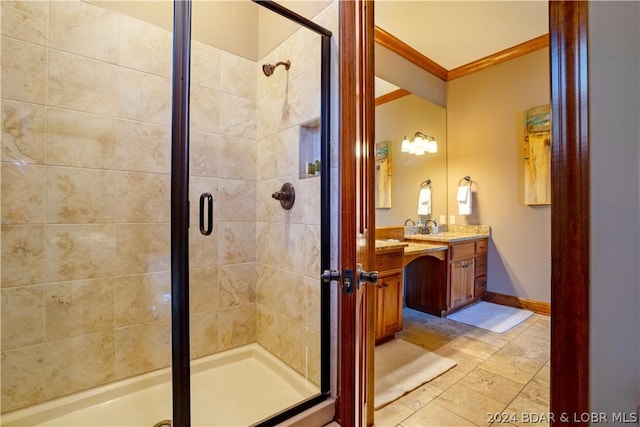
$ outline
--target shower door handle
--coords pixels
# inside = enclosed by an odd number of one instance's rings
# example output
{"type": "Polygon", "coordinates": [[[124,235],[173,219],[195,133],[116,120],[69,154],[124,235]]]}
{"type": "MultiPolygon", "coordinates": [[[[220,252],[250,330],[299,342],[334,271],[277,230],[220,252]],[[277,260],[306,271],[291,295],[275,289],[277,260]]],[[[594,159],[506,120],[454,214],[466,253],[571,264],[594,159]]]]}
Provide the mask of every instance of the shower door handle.
{"type": "Polygon", "coordinates": [[[199,218],[199,225],[201,234],[206,235],[211,235],[213,228],[213,204],[212,195],[209,193],[204,193],[200,195],[199,218]],[[204,219],[205,199],[207,203],[207,211],[208,223],[205,229],[204,219]]]}

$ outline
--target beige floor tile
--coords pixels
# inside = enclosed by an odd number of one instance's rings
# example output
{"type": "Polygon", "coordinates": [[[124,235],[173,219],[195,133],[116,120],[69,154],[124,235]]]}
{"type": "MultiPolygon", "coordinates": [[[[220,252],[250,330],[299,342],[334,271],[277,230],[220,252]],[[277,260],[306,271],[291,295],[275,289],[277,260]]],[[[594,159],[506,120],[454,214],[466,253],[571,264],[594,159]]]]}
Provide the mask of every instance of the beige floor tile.
{"type": "Polygon", "coordinates": [[[435,426],[439,427],[452,426],[458,427],[465,426],[472,426],[476,425],[464,418],[446,409],[438,404],[434,401],[422,408],[413,415],[401,423],[402,427],[424,427],[435,426]]]}
{"type": "Polygon", "coordinates": [[[496,355],[494,355],[481,364],[479,367],[490,372],[494,373],[524,385],[528,383],[539,370],[537,367],[526,364],[516,362],[508,358],[496,355]]]}
{"type": "Polygon", "coordinates": [[[430,402],[435,398],[442,393],[442,390],[430,384],[423,384],[423,385],[409,393],[404,396],[398,400],[398,402],[408,407],[414,411],[418,410],[430,402]]]}
{"type": "Polygon", "coordinates": [[[500,349],[500,347],[496,345],[492,345],[475,339],[464,336],[451,341],[447,346],[448,348],[455,349],[480,358],[484,360],[490,357],[500,349]]]}
{"type": "Polygon", "coordinates": [[[505,411],[506,413],[515,414],[516,421],[514,424],[520,426],[529,426],[533,425],[543,427],[549,425],[549,417],[550,415],[548,405],[543,405],[537,402],[518,395],[505,411]]]}
{"type": "Polygon", "coordinates": [[[482,363],[486,359],[478,357],[458,349],[446,346],[435,351],[438,355],[454,360],[457,364],[456,368],[460,371],[466,373],[470,372],[482,363]]]}
{"type": "Polygon", "coordinates": [[[530,327],[523,332],[522,335],[531,336],[549,341],[550,339],[550,323],[540,319],[530,327]]]}
{"type": "Polygon", "coordinates": [[[433,401],[446,409],[480,426],[490,424],[489,414],[500,412],[508,405],[493,399],[484,394],[468,388],[464,386],[459,382],[450,388],[433,401]]]}
{"type": "Polygon", "coordinates": [[[531,366],[538,369],[545,365],[550,358],[550,341],[523,334],[514,339],[508,344],[496,352],[496,356],[502,357],[518,363],[531,366]]]}
{"type": "Polygon", "coordinates": [[[538,372],[534,377],[534,379],[542,380],[543,381],[550,382],[550,367],[546,363],[538,372]]]}
{"type": "Polygon", "coordinates": [[[460,380],[459,384],[500,402],[508,405],[523,389],[523,385],[514,381],[480,368],[477,368],[460,380]]]}
{"type": "Polygon", "coordinates": [[[374,418],[374,424],[378,427],[391,427],[399,425],[402,421],[411,416],[415,411],[398,401],[395,401],[375,411],[374,418]]]}
{"type": "Polygon", "coordinates": [[[450,370],[430,381],[429,384],[441,390],[446,390],[456,383],[466,375],[466,373],[459,370],[456,366],[450,370]]]}
{"type": "Polygon", "coordinates": [[[502,347],[511,341],[514,337],[505,336],[505,335],[489,331],[479,328],[475,328],[464,336],[471,338],[484,342],[493,346],[502,347]]]}
{"type": "Polygon", "coordinates": [[[453,339],[446,337],[429,332],[424,331],[424,332],[412,335],[402,338],[406,341],[412,343],[421,347],[428,351],[434,352],[450,343],[453,339]]]}
{"type": "Polygon", "coordinates": [[[546,405],[548,407],[550,400],[550,384],[549,382],[534,378],[525,386],[519,396],[523,397],[536,402],[542,405],[546,405]]]}

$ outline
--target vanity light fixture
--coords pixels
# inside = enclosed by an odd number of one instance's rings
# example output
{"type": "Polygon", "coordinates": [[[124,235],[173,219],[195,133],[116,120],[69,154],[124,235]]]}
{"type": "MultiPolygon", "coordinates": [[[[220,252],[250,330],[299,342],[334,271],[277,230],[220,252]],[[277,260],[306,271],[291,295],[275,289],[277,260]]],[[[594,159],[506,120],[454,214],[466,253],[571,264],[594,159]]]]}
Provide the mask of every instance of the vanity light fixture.
{"type": "Polygon", "coordinates": [[[437,153],[438,148],[437,143],[434,137],[430,136],[419,131],[414,134],[413,139],[409,139],[406,135],[402,142],[401,148],[401,152],[406,152],[411,153],[417,155],[423,155],[426,153],[437,153]]]}

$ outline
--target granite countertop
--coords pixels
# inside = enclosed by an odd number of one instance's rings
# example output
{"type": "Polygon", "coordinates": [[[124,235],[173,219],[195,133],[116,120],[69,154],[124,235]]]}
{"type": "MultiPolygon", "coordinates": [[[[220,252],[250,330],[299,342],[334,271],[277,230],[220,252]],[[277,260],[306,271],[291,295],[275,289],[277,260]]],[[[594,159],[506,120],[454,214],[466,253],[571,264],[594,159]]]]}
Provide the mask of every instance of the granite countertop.
{"type": "Polygon", "coordinates": [[[416,234],[404,235],[405,239],[409,240],[418,241],[424,241],[447,242],[445,243],[453,242],[457,242],[481,239],[482,238],[488,238],[490,233],[472,233],[447,232],[443,232],[438,234],[416,234]]]}
{"type": "Polygon", "coordinates": [[[390,240],[375,240],[375,246],[376,250],[385,250],[403,248],[405,254],[411,254],[421,252],[432,252],[446,250],[447,246],[445,245],[434,243],[402,241],[392,239],[390,240]]]}

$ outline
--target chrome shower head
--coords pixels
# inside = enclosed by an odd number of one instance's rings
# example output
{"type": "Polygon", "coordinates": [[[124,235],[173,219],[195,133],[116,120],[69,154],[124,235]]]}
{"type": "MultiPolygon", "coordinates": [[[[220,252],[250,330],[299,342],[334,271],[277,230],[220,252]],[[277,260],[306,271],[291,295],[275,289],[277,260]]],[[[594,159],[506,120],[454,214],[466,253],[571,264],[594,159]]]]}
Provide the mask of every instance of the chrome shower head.
{"type": "Polygon", "coordinates": [[[267,77],[271,76],[273,73],[276,67],[280,65],[284,65],[285,69],[289,70],[291,64],[289,60],[288,60],[284,62],[281,61],[276,63],[275,65],[267,63],[262,66],[263,72],[267,77]]]}

